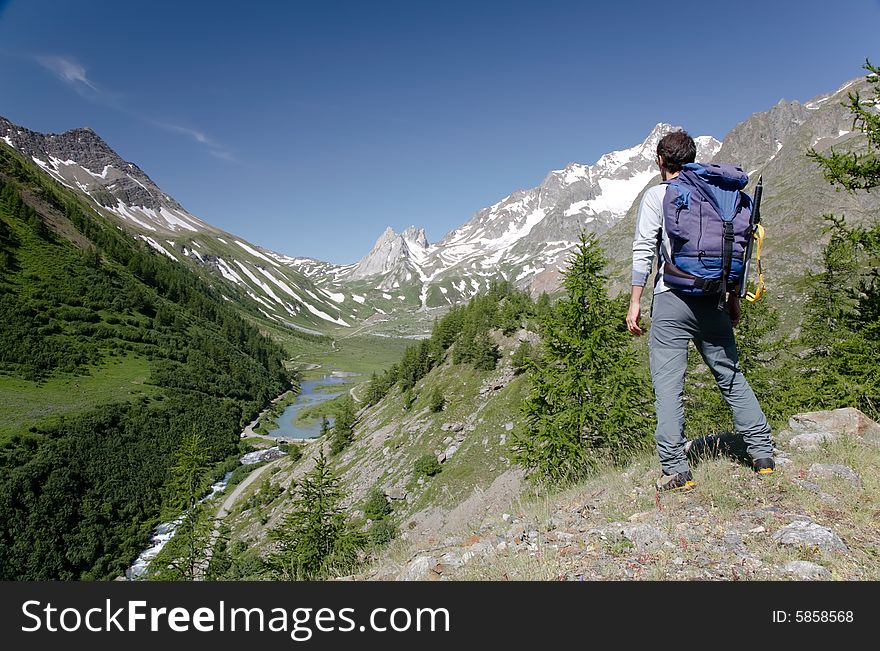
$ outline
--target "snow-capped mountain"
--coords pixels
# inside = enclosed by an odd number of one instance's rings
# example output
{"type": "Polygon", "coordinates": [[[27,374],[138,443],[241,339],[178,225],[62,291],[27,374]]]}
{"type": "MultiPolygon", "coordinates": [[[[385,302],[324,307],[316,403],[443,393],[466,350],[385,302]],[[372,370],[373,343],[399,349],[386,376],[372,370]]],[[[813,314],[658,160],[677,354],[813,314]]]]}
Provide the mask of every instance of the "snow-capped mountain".
{"type": "Polygon", "coordinates": [[[417,229],[411,226],[398,235],[389,226],[381,235],[370,252],[348,271],[343,277],[354,280],[376,276],[382,276],[377,288],[388,290],[408,282],[418,275],[418,271],[425,262],[429,248],[424,229],[417,229]]]}
{"type": "Polygon", "coordinates": [[[143,230],[161,235],[189,232],[220,232],[216,228],[192,215],[165,193],[135,164],[124,160],[93,131],[88,128],[73,129],[62,134],[43,134],[15,125],[0,116],[0,139],[30,158],[48,174],[67,187],[84,192],[102,207],[143,230]]]}
{"type": "Polygon", "coordinates": [[[291,259],[261,248],[223,231],[192,215],[162,190],[136,165],[123,159],[91,129],[81,128],[58,134],[41,134],[16,125],[0,116],[0,139],[34,162],[48,175],[63,185],[90,198],[97,212],[110,218],[150,246],[158,253],[178,262],[190,264],[219,282],[222,295],[281,325],[304,327],[348,326],[374,313],[348,293],[334,290],[328,279],[332,274],[325,263],[303,259],[291,259]],[[318,288],[308,275],[319,274],[324,287],[318,288]]]}
{"type": "MultiPolygon", "coordinates": [[[[504,278],[522,287],[552,289],[553,278],[576,242],[582,229],[600,235],[625,215],[633,201],[657,172],[654,160],[658,140],[677,127],[662,123],[655,126],[644,141],[630,148],[605,154],[592,165],[573,163],[560,170],[551,171],[539,186],[526,190],[518,190],[490,206],[479,211],[469,220],[429,246],[423,230],[412,227],[397,235],[390,227],[382,233],[370,253],[353,267],[336,269],[335,280],[369,282],[374,289],[393,290],[417,286],[420,305],[426,307],[457,303],[486,288],[495,279],[504,278]]],[[[709,135],[697,138],[698,160],[711,160],[722,144],[709,135]]]]}

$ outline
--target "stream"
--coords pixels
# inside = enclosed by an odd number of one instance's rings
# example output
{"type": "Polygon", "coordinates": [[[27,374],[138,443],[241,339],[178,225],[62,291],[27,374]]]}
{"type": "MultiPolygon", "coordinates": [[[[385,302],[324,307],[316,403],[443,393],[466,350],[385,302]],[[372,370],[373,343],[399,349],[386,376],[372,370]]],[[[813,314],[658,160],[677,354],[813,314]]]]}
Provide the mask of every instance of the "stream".
{"type": "MultiPolygon", "coordinates": [[[[306,427],[297,426],[293,423],[302,409],[333,399],[344,391],[316,391],[316,387],[330,385],[346,385],[349,374],[337,371],[320,379],[302,381],[300,393],[292,404],[287,407],[276,420],[278,428],[269,433],[274,437],[302,440],[317,437],[320,433],[321,424],[320,420],[306,427]]],[[[183,519],[182,515],[175,519],[158,525],[152,534],[149,546],[143,551],[126,571],[125,576],[127,580],[136,580],[143,576],[152,561],[172,538],[183,519]]],[[[231,471],[219,481],[211,485],[210,490],[199,502],[205,502],[226,489],[231,471]]],[[[243,455],[240,460],[242,465],[249,465],[260,461],[268,450],[260,450],[243,455]]],[[[269,449],[278,451],[278,447],[269,449]]]]}
{"type": "MultiPolygon", "coordinates": [[[[126,571],[125,576],[127,580],[137,580],[145,573],[150,563],[161,551],[174,535],[184,516],[182,515],[169,522],[163,523],[157,526],[151,537],[149,546],[143,551],[126,571]]],[[[222,491],[227,487],[231,472],[227,472],[221,480],[212,484],[208,493],[198,503],[203,503],[222,491]]]]}

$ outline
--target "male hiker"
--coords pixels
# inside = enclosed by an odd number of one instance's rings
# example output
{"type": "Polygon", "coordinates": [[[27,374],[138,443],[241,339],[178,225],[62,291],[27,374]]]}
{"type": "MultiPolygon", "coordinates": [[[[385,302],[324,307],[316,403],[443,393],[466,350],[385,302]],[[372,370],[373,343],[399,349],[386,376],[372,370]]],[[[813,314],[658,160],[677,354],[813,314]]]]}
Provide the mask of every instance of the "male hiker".
{"type": "Polygon", "coordinates": [[[657,483],[658,490],[688,489],[694,485],[686,454],[682,397],[687,363],[687,344],[693,340],[731,409],[736,432],[742,436],[755,471],[764,474],[774,472],[773,449],[769,425],[750,386],[740,370],[733,329],[741,317],[736,273],[720,274],[721,263],[714,263],[714,279],[696,278],[708,265],[713,251],[721,251],[728,268],[741,269],[745,237],[739,212],[744,209],[747,221],[751,205],[749,198],[740,191],[748,179],[740,169],[731,166],[693,165],[697,151],[693,139],[683,131],[669,133],[657,143],[657,161],[664,182],[646,191],[639,209],[634,240],[631,299],[626,321],[629,332],[639,337],[640,299],[651,270],[654,255],[658,254],[658,268],[653,293],[649,347],[657,420],[655,439],[663,474],[657,483]],[[698,253],[684,258],[681,249],[689,244],[698,248],[698,253]],[[734,222],[741,231],[734,235],[734,222]],[[724,220],[718,215],[730,213],[724,220]]]}

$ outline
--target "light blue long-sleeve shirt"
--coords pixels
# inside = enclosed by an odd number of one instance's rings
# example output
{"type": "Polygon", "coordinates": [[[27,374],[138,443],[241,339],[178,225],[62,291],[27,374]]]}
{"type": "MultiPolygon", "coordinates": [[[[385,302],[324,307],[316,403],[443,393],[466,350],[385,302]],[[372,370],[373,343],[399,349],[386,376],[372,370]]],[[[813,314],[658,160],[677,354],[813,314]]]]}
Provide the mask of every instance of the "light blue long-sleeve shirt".
{"type": "Polygon", "coordinates": [[[662,204],[667,188],[667,184],[660,184],[647,190],[643,196],[638,212],[633,243],[632,270],[632,285],[645,286],[651,273],[655,256],[658,256],[658,268],[653,293],[656,295],[669,289],[663,281],[663,262],[671,258],[669,241],[663,226],[662,204]]]}

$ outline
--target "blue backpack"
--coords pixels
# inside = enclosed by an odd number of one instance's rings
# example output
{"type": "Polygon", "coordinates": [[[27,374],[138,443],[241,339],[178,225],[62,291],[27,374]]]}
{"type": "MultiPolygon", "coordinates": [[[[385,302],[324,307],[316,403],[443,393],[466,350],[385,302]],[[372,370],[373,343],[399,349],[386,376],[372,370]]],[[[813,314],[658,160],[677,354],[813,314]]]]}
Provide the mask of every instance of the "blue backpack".
{"type": "Polygon", "coordinates": [[[725,309],[728,293],[742,281],[745,254],[749,239],[752,235],[752,198],[742,191],[748,181],[748,176],[740,167],[726,164],[691,163],[685,165],[676,178],[666,182],[667,187],[663,202],[664,227],[669,238],[672,260],[665,261],[663,271],[665,284],[680,293],[698,296],[720,294],[719,309],[725,309]]]}

